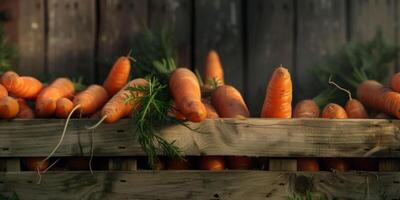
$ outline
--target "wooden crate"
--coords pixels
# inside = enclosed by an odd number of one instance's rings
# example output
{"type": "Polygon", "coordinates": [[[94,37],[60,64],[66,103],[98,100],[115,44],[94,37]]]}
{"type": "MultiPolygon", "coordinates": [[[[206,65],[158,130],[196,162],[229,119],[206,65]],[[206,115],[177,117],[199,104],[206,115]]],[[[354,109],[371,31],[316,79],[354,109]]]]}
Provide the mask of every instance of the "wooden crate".
{"type": "MultiPolygon", "coordinates": [[[[400,157],[400,120],[364,120],[290,119],[285,120],[271,119],[227,119],[207,120],[201,123],[188,123],[192,130],[182,126],[172,126],[164,129],[159,133],[169,141],[174,141],[188,155],[242,155],[258,157],[268,157],[282,163],[288,161],[296,164],[297,157],[365,157],[381,159],[381,171],[373,172],[352,171],[348,172],[301,172],[282,170],[275,171],[247,170],[201,171],[197,170],[175,171],[155,171],[147,170],[127,171],[136,169],[134,160],[130,166],[122,168],[115,164],[111,168],[118,171],[95,171],[93,176],[87,171],[50,171],[42,176],[41,184],[36,184],[36,172],[19,171],[19,158],[28,157],[47,156],[58,141],[65,121],[53,119],[0,121],[0,157],[5,160],[8,171],[0,172],[0,192],[6,193],[15,192],[23,199],[202,199],[283,199],[295,193],[301,194],[309,190],[329,197],[337,197],[341,199],[398,199],[400,195],[400,172],[383,172],[383,170],[398,170],[399,164],[393,161],[400,157]]],[[[128,119],[112,124],[103,124],[95,132],[95,157],[111,157],[110,163],[117,162],[121,156],[131,157],[144,155],[134,136],[134,125],[128,119]]],[[[62,145],[55,155],[57,157],[89,155],[90,147],[90,131],[85,130],[85,126],[94,124],[96,120],[72,120],[62,145]]]]}

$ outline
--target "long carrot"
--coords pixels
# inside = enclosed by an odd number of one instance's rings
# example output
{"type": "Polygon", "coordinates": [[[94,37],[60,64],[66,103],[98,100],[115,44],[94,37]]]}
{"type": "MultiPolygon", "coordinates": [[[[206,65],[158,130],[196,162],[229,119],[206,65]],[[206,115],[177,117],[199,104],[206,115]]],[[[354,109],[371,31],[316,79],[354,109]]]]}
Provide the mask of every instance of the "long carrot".
{"type": "Polygon", "coordinates": [[[32,77],[28,76],[20,76],[16,73],[12,71],[8,71],[2,75],[1,82],[9,92],[10,93],[14,95],[15,97],[31,99],[35,99],[43,87],[42,83],[38,80],[32,77]]]}
{"type": "Polygon", "coordinates": [[[169,84],[170,90],[173,97],[175,101],[177,109],[190,121],[196,122],[200,122],[206,118],[207,113],[206,109],[204,105],[201,101],[201,93],[199,84],[197,79],[194,73],[189,70],[185,68],[178,68],[171,74],[169,84]]]}
{"type": "Polygon", "coordinates": [[[293,112],[293,117],[296,118],[318,118],[320,115],[320,110],[318,106],[314,101],[310,99],[306,99],[299,102],[296,105],[293,112]]]}
{"type": "Polygon", "coordinates": [[[1,84],[0,85],[0,98],[7,96],[8,96],[8,92],[5,87],[1,84]]]}
{"type": "Polygon", "coordinates": [[[372,80],[368,80],[361,83],[357,88],[357,98],[365,105],[378,111],[386,113],[396,117],[400,119],[400,94],[391,90],[391,89],[385,87],[379,83],[372,80]]]}
{"type": "Polygon", "coordinates": [[[67,118],[69,114],[72,110],[74,108],[74,104],[73,103],[70,99],[64,97],[59,99],[56,102],[56,106],[55,115],[59,118],[67,118]]]}
{"type": "Polygon", "coordinates": [[[290,74],[288,70],[281,66],[274,70],[274,71],[268,85],[266,94],[264,102],[261,113],[261,117],[266,118],[291,118],[292,112],[291,101],[292,103],[292,83],[290,74]]]}
{"type": "Polygon", "coordinates": [[[48,86],[43,89],[39,94],[36,100],[36,106],[35,110],[38,117],[48,117],[52,116],[55,112],[56,106],[56,101],[61,98],[65,97],[67,98],[72,96],[75,90],[73,84],[69,79],[65,78],[58,78],[48,86]]]}
{"type": "Polygon", "coordinates": [[[208,54],[206,59],[204,73],[204,81],[205,85],[210,85],[210,82],[215,81],[217,86],[224,85],[224,73],[220,59],[218,54],[215,50],[211,50],[208,54]]]}
{"type": "Polygon", "coordinates": [[[112,67],[104,83],[103,84],[104,88],[108,91],[109,96],[112,96],[122,89],[127,83],[128,82],[131,68],[130,58],[129,55],[127,56],[122,56],[118,58],[112,67]]]}
{"type": "Polygon", "coordinates": [[[19,105],[19,111],[16,117],[18,118],[25,119],[32,119],[34,118],[34,114],[33,110],[29,107],[24,99],[20,98],[18,98],[17,101],[19,105]]]}
{"type": "Polygon", "coordinates": [[[14,98],[7,96],[0,98],[0,119],[11,119],[16,117],[19,111],[19,106],[18,102],[14,98]]]}
{"type": "Polygon", "coordinates": [[[343,119],[348,118],[346,111],[340,105],[333,103],[328,103],[324,108],[322,112],[322,118],[337,119],[343,119]]]}
{"type": "Polygon", "coordinates": [[[346,104],[345,106],[345,110],[349,118],[353,118],[357,119],[368,118],[368,116],[367,112],[362,103],[355,99],[353,99],[350,91],[343,88],[331,80],[331,76],[329,79],[329,83],[333,85],[339,89],[347,93],[349,97],[349,99],[346,104]]]}
{"type": "Polygon", "coordinates": [[[212,97],[212,103],[217,111],[220,117],[227,118],[246,118],[250,116],[249,110],[248,109],[239,91],[234,88],[233,86],[228,85],[224,85],[219,87],[213,92],[212,97]]]}

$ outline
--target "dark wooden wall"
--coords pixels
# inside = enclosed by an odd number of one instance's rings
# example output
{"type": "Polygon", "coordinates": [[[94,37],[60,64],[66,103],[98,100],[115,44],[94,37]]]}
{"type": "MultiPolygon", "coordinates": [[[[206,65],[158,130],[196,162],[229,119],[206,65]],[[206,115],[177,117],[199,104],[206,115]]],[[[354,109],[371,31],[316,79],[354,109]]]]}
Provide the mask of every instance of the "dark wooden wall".
{"type": "Polygon", "coordinates": [[[400,44],[399,38],[400,34],[400,1],[396,0],[188,0],[31,0],[6,0],[5,7],[9,7],[15,15],[9,26],[17,27],[17,40],[20,52],[20,62],[16,69],[23,74],[29,74],[49,79],[59,76],[68,76],[72,77],[83,76],[86,82],[101,82],[110,68],[110,64],[118,55],[125,54],[132,48],[135,36],[145,25],[155,30],[167,25],[175,30],[179,52],[179,64],[202,70],[206,53],[214,47],[220,54],[226,75],[226,82],[235,86],[241,91],[250,107],[253,115],[258,115],[264,95],[266,85],[273,69],[281,63],[291,70],[296,99],[313,97],[308,88],[312,87],[313,80],[307,69],[325,56],[349,41],[365,41],[374,36],[377,27],[381,26],[387,39],[392,42],[400,44]]]}

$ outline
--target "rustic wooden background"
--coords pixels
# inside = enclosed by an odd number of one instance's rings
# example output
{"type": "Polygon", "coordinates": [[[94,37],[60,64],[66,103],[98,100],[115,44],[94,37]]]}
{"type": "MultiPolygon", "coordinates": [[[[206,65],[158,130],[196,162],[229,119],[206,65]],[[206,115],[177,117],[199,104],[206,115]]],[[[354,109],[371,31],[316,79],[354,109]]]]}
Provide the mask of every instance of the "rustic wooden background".
{"type": "Polygon", "coordinates": [[[226,82],[235,86],[243,93],[253,115],[257,115],[260,109],[266,85],[272,70],[281,63],[289,68],[293,77],[296,99],[308,98],[312,97],[307,89],[312,87],[313,80],[308,71],[309,67],[316,63],[324,56],[350,41],[364,41],[373,37],[377,28],[381,26],[387,40],[399,44],[400,1],[396,0],[221,0],[38,0],[2,0],[0,8],[9,10],[11,21],[5,25],[10,35],[10,40],[16,43],[20,52],[20,63],[14,68],[22,74],[28,74],[47,79],[62,76],[76,77],[83,76],[86,82],[101,82],[110,67],[109,63],[121,54],[125,54],[132,48],[134,36],[146,26],[156,30],[166,25],[175,29],[180,58],[179,65],[188,67],[202,69],[206,53],[213,48],[219,52],[226,72],[226,82]]]}

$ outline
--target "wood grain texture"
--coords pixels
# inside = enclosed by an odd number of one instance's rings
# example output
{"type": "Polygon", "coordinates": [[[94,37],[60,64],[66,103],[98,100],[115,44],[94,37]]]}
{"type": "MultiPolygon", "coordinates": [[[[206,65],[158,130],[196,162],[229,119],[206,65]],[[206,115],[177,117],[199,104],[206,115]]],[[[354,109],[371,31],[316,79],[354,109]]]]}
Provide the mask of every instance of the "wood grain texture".
{"type": "Polygon", "coordinates": [[[178,51],[178,66],[181,66],[191,68],[191,56],[192,24],[192,14],[191,10],[192,2],[191,0],[149,0],[149,25],[152,30],[159,31],[165,29],[172,31],[174,34],[175,44],[178,51]]]}
{"type": "Polygon", "coordinates": [[[136,37],[142,28],[146,28],[148,21],[148,0],[105,0],[103,1],[99,1],[100,5],[100,15],[97,57],[98,64],[97,68],[98,74],[98,81],[103,82],[116,59],[120,56],[125,56],[133,47],[136,37]]]}
{"type": "Polygon", "coordinates": [[[88,172],[49,172],[42,176],[42,181],[40,185],[36,184],[36,172],[0,173],[0,192],[16,192],[21,199],[83,199],[164,199],[178,200],[195,199],[255,199],[284,199],[294,193],[301,194],[308,190],[331,199],[335,197],[339,199],[381,199],[383,194],[389,199],[398,199],[400,194],[399,187],[400,173],[374,173],[352,172],[343,173],[323,172],[310,173],[292,172],[235,171],[222,171],[218,172],[200,171],[152,171],[130,172],[95,172],[93,176],[88,172]]]}
{"type": "MultiPolygon", "coordinates": [[[[313,119],[288,119],[284,120],[272,119],[254,119],[241,120],[229,119],[207,120],[201,123],[189,123],[190,127],[197,130],[193,131],[183,126],[172,126],[164,129],[159,133],[170,142],[176,140],[175,144],[179,147],[188,155],[238,155],[276,157],[362,157],[368,155],[374,157],[400,157],[400,121],[394,120],[357,120],[353,119],[341,120],[313,119]]],[[[64,120],[48,119],[36,120],[26,120],[0,121],[0,157],[28,157],[47,156],[58,141],[64,124],[64,120]]],[[[144,155],[139,145],[134,138],[134,125],[131,120],[125,119],[113,124],[104,124],[95,130],[95,156],[127,156],[144,155]]],[[[82,151],[85,156],[89,155],[90,139],[89,131],[85,130],[85,126],[94,124],[96,120],[82,120],[71,121],[62,145],[55,156],[80,156],[82,151]]]]}
{"type": "Polygon", "coordinates": [[[241,1],[237,0],[194,0],[195,6],[195,67],[203,75],[206,56],[210,50],[215,49],[219,54],[224,71],[225,79],[225,83],[232,85],[236,88],[243,94],[244,90],[244,61],[243,57],[244,53],[243,48],[243,39],[244,41],[242,30],[243,26],[241,1]]]}
{"type": "Polygon", "coordinates": [[[293,65],[294,22],[294,14],[293,1],[289,0],[254,0],[252,1],[245,1],[247,5],[247,40],[246,44],[247,58],[246,68],[247,72],[245,93],[247,103],[249,107],[251,115],[259,118],[261,109],[263,103],[268,82],[274,69],[281,64],[287,67],[293,73],[294,68],[293,65]]]}
{"type": "Polygon", "coordinates": [[[309,70],[326,56],[334,52],[346,43],[346,4],[345,0],[326,0],[322,1],[318,0],[306,0],[297,3],[297,9],[298,15],[297,22],[298,26],[297,34],[296,57],[296,77],[295,94],[298,100],[314,98],[313,97],[318,94],[312,92],[310,89],[316,83],[315,79],[309,70]]]}
{"type": "Polygon", "coordinates": [[[48,26],[49,30],[48,35],[48,62],[49,78],[52,79],[62,76],[66,76],[72,78],[77,78],[82,75],[85,83],[92,83],[94,79],[94,60],[96,28],[96,1],[94,0],[79,1],[65,0],[48,0],[48,26]]]}
{"type": "Polygon", "coordinates": [[[38,78],[42,79],[46,76],[45,61],[45,5],[44,0],[34,0],[21,2],[19,4],[18,30],[18,41],[19,63],[16,67],[16,71],[24,75],[31,75],[38,78]]]}

